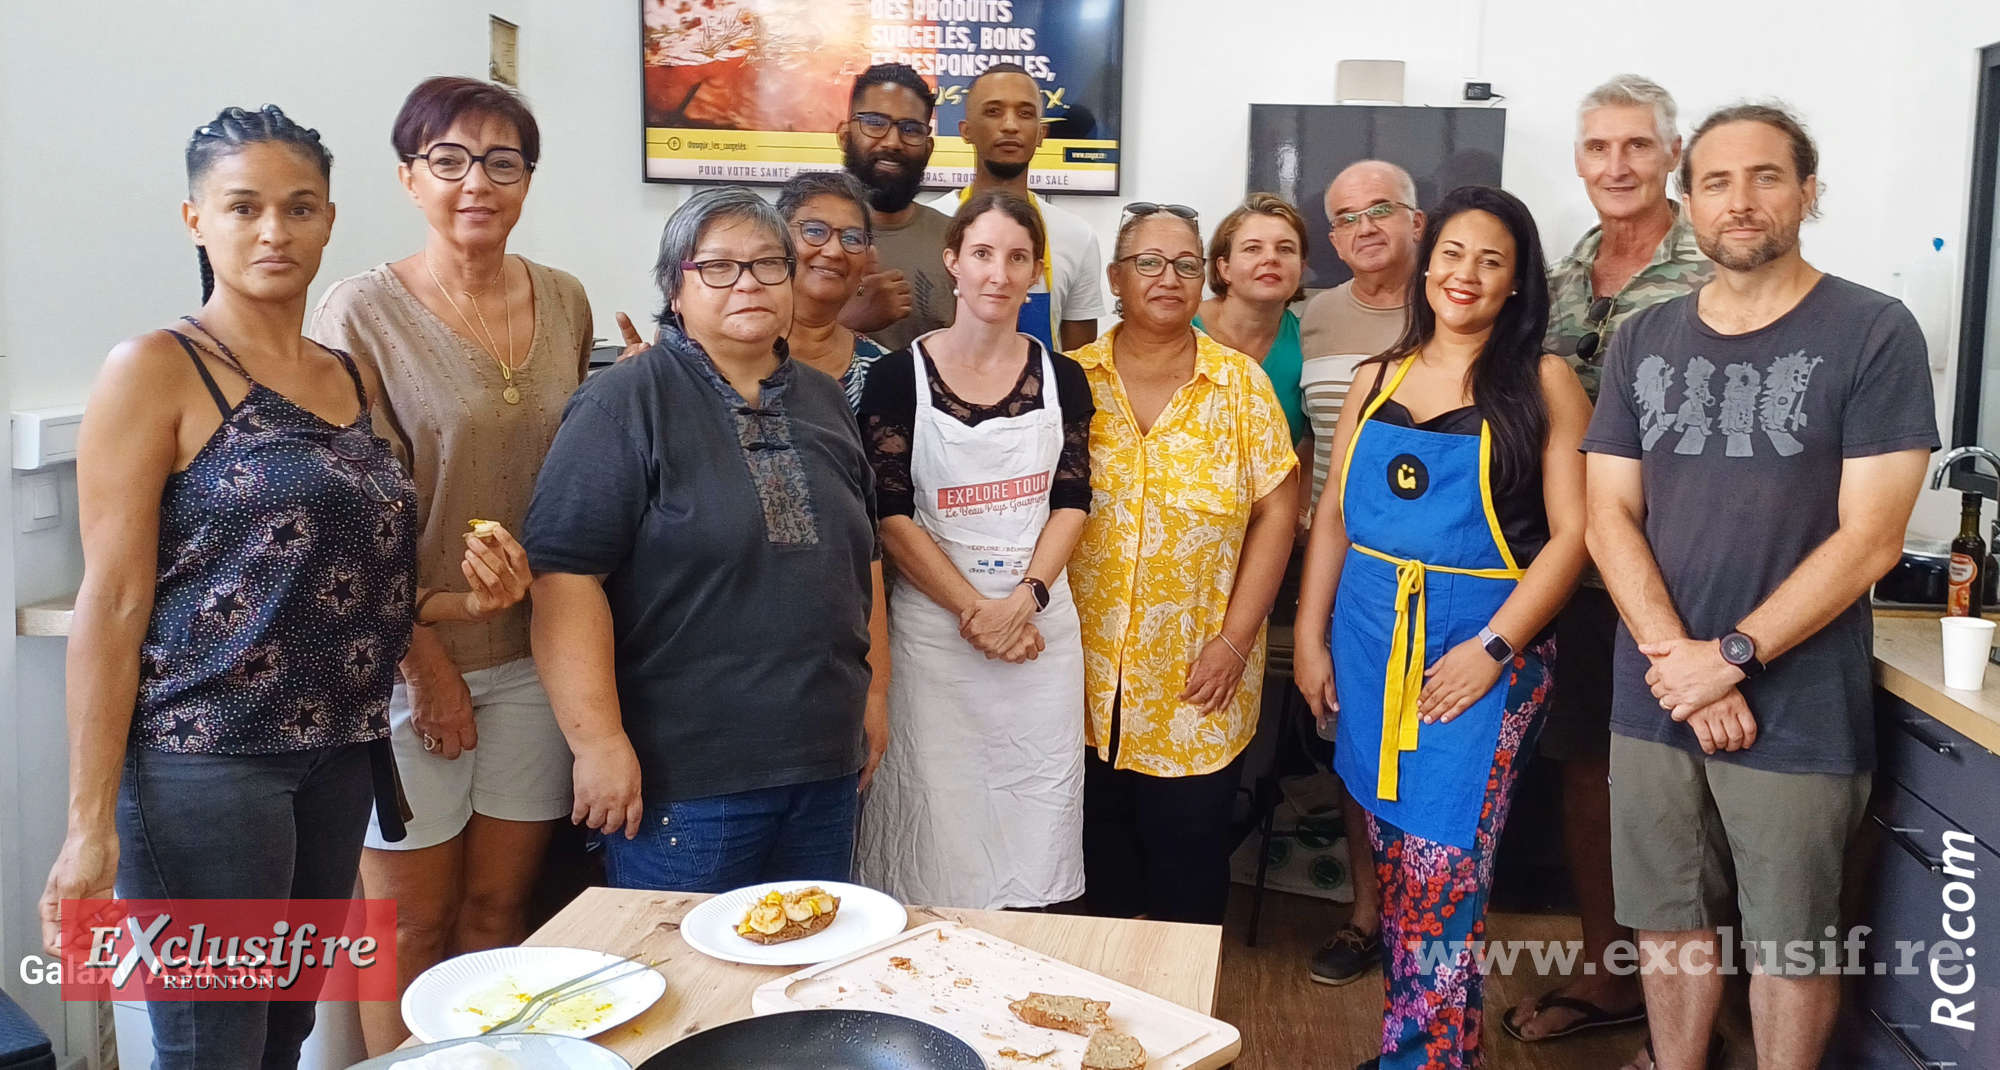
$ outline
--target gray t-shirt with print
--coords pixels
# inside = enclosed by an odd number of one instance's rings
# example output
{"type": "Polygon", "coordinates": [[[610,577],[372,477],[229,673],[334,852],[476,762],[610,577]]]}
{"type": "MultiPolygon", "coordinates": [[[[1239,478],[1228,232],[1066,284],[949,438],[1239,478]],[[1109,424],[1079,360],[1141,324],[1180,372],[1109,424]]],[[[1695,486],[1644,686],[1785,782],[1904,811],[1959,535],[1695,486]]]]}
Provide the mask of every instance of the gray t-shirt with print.
{"type": "Polygon", "coordinates": [[[926,205],[918,204],[910,222],[891,230],[877,222],[874,237],[880,270],[901,270],[912,287],[912,311],[906,318],[870,335],[884,349],[892,351],[907,347],[915,337],[950,325],[956,312],[951,276],[944,268],[942,254],[950,217],[926,205]]]}
{"type": "MultiPolygon", "coordinates": [[[[1765,328],[1739,335],[1721,335],[1700,321],[1697,292],[1640,312],[1615,334],[1584,450],[1641,460],[1649,543],[1676,609],[1693,638],[1710,639],[1727,633],[1771,594],[1839,526],[1838,497],[1844,459],[1939,447],[1925,342],[1912,315],[1896,299],[1827,275],[1789,312],[1765,328]]],[[[1865,596],[1794,649],[1771,661],[1766,672],[1740,686],[1760,732],[1752,747],[1713,758],[1774,772],[1846,774],[1871,771],[1876,760],[1871,708],[1872,620],[1865,596]]],[[[1644,679],[1648,663],[1621,622],[1614,659],[1613,732],[1700,752],[1693,730],[1663,712],[1644,679]]]]}

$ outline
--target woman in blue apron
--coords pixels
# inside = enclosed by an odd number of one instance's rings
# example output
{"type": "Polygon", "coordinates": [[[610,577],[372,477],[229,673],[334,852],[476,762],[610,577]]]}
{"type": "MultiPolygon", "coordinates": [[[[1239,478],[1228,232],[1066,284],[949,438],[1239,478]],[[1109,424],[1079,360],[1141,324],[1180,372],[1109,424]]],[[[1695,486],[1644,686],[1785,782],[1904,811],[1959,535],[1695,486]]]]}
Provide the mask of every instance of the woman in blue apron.
{"type": "Polygon", "coordinates": [[[1578,450],[1590,406],[1572,370],[1539,347],[1549,311],[1541,246],[1532,218],[1518,200],[1494,188],[1465,186],[1443,198],[1418,253],[1427,270],[1412,283],[1410,320],[1399,343],[1356,377],[1363,402],[1344,411],[1333,449],[1343,460],[1339,493],[1322,495],[1309,544],[1297,624],[1296,679],[1321,722],[1338,714],[1335,770],[1368,812],[1368,831],[1381,887],[1386,1001],[1380,1065],[1394,1067],[1479,1067],[1484,918],[1497,845],[1517,773],[1547,710],[1554,647],[1548,625],[1573,588],[1585,558],[1583,462],[1578,450]]]}

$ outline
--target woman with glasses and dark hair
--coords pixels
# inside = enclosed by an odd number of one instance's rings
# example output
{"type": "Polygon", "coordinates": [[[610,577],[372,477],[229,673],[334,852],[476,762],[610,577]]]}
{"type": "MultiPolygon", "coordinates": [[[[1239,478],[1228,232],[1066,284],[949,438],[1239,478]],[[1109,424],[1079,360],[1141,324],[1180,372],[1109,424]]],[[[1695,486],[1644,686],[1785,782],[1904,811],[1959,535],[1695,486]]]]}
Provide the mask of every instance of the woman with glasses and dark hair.
{"type": "MultiPolygon", "coordinates": [[[[470,521],[487,518],[517,531],[564,404],[582,379],[594,339],[590,304],[575,277],[505,251],[532,183],[541,145],[536,120],[517,95],[491,82],[439,76],[419,84],[406,99],[391,131],[401,182],[429,226],[420,252],[340,281],[327,291],[314,314],[313,337],[351,352],[380,376],[384,390],[375,428],[392,446],[417,486],[419,583],[441,590],[463,585],[455,558],[470,521]]],[[[570,811],[570,759],[529,649],[527,605],[486,619],[419,629],[403,662],[391,709],[392,736],[412,812],[408,838],[392,843],[372,828],[361,868],[366,894],[398,901],[398,971],[403,984],[449,955],[519,943],[526,935],[526,904],[555,821],[570,811]]],[[[363,1003],[363,1023],[371,1052],[384,1053],[409,1036],[396,1003],[363,1003]]]]}
{"type": "Polygon", "coordinates": [[[784,337],[794,318],[794,233],[774,207],[747,189],[720,186],[692,195],[665,223],[655,275],[666,304],[656,345],[594,376],[572,397],[535,489],[524,538],[535,573],[532,639],[560,723],[575,758],[573,819],[603,833],[609,881],[616,887],[714,892],[777,879],[846,880],[851,864],[858,789],[886,744],[886,707],[869,711],[871,576],[876,551],[872,479],[853,414],[836,380],[789,358],[784,337]]]}
{"type": "Polygon", "coordinates": [[[1307,227],[1297,208],[1275,194],[1256,192],[1223,218],[1208,245],[1208,281],[1213,297],[1203,302],[1193,325],[1220,342],[1256,360],[1271,379],[1294,443],[1304,439],[1310,430],[1303,411],[1300,376],[1303,361],[1299,317],[1288,306],[1304,299],[1303,278],[1308,245],[1307,227]]]}
{"type": "Polygon", "coordinates": [[[1255,361],[1193,328],[1205,262],[1196,214],[1186,206],[1137,203],[1126,207],[1108,274],[1122,320],[1106,335],[1073,353],[1091,383],[1096,410],[1089,439],[1094,496],[1070,573],[1083,626],[1086,685],[1085,861],[1088,905],[1099,915],[1219,924],[1226,904],[1230,826],[1242,752],[1256,731],[1265,656],[1265,628],[1293,541],[1297,460],[1287,424],[1268,377],[1255,361]]]}
{"type": "Polygon", "coordinates": [[[1452,191],[1429,213],[1409,294],[1409,324],[1393,348],[1362,366],[1332,442],[1341,468],[1322,494],[1312,526],[1296,627],[1295,679],[1322,724],[1338,712],[1336,770],[1364,809],[1381,890],[1381,945],[1387,988],[1380,1066],[1460,1068],[1480,1063],[1482,1005],[1475,944],[1482,939],[1495,850],[1518,775],[1546,716],[1555,646],[1550,623],[1573,589],[1585,559],[1584,465],[1578,451],[1591,406],[1569,365],[1542,349],[1549,307],[1541,243],[1526,206],[1502,190],[1473,186],[1452,191]]]}
{"type": "Polygon", "coordinates": [[[862,408],[864,435],[877,481],[884,548],[897,567],[890,635],[896,672],[890,687],[892,744],[865,799],[857,845],[857,876],[907,902],[987,909],[1041,907],[1082,895],[1083,658],[1078,617],[1065,570],[1090,506],[1089,429],[1095,406],[1080,366],[1017,330],[1019,312],[1048,252],[1042,221],[1028,201],[994,189],[968,198],[946,231],[943,258],[958,299],[952,326],[924,335],[879,363],[862,408]]]}
{"type": "Polygon", "coordinates": [[[838,379],[852,409],[859,407],[871,366],[888,351],[867,337],[838,323],[841,311],[857,292],[868,269],[873,230],[867,191],[846,172],[801,172],[783,186],[776,205],[792,231],[799,257],[792,324],[786,337],[791,357],[838,379]]]}
{"type": "MultiPolygon", "coordinates": [[[[181,211],[199,255],[204,293],[199,315],[126,341],[111,352],[92,392],[78,445],[79,507],[85,562],[69,647],[70,797],[68,834],[41,903],[45,942],[56,951],[65,899],[124,899],[347,899],[352,893],[384,738],[395,666],[417,621],[493,614],[521,600],[529,578],[525,558],[509,536],[460,540],[457,563],[471,591],[431,598],[415,586],[416,492],[370,426],[381,383],[367,366],[301,335],[306,299],[335,218],[329,192],[331,157],[316,134],[269,105],[255,113],[232,107],[196,131],[186,150],[189,196],[181,211]]],[[[149,1003],[157,1067],[238,1070],[295,1065],[314,1020],[313,1002],[204,1002],[164,999],[149,1003]]]]}

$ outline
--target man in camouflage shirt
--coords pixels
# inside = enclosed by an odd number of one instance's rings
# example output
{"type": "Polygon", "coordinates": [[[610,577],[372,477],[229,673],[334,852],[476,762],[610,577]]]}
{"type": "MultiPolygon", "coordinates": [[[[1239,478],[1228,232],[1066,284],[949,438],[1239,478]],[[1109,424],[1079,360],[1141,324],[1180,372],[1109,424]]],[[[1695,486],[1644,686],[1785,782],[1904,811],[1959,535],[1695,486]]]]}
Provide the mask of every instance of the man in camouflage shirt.
{"type": "MultiPolygon", "coordinates": [[[[1579,107],[1575,165],[1600,220],[1549,272],[1552,306],[1545,350],[1567,358],[1595,403],[1604,359],[1613,333],[1636,312],[1693,291],[1712,277],[1713,265],[1700,252],[1687,214],[1667,194],[1668,177],[1679,162],[1681,146],[1672,96],[1651,80],[1622,74],[1587,94],[1579,107]]],[[[1611,943],[1633,937],[1615,921],[1612,892],[1609,775],[1612,648],[1619,615],[1595,570],[1591,568],[1556,623],[1559,652],[1552,710],[1540,741],[1539,752],[1562,767],[1565,839],[1583,926],[1585,961],[1600,963],[1594,973],[1576,976],[1556,991],[1511,1009],[1501,1021],[1506,1032],[1523,1041],[1546,1040],[1595,1026],[1644,1020],[1645,1008],[1638,978],[1610,969],[1603,956],[1611,943]]]]}

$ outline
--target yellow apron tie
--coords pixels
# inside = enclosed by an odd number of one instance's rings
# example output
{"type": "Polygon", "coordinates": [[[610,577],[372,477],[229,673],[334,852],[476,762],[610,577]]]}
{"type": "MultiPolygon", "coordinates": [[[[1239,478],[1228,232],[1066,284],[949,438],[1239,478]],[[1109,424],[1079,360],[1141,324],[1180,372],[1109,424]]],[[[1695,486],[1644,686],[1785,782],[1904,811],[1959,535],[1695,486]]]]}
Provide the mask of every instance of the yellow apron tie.
{"type": "Polygon", "coordinates": [[[1423,686],[1427,644],[1425,574],[1434,571],[1491,579],[1519,579],[1526,571],[1518,568],[1466,569],[1427,564],[1414,559],[1402,559],[1356,544],[1354,550],[1397,566],[1397,589],[1394,628],[1385,675],[1383,706],[1383,724],[1378,765],[1377,798],[1388,801],[1398,801],[1400,753],[1417,750],[1419,722],[1418,703],[1423,686]],[[1412,601],[1415,617],[1411,619],[1412,601]]]}

